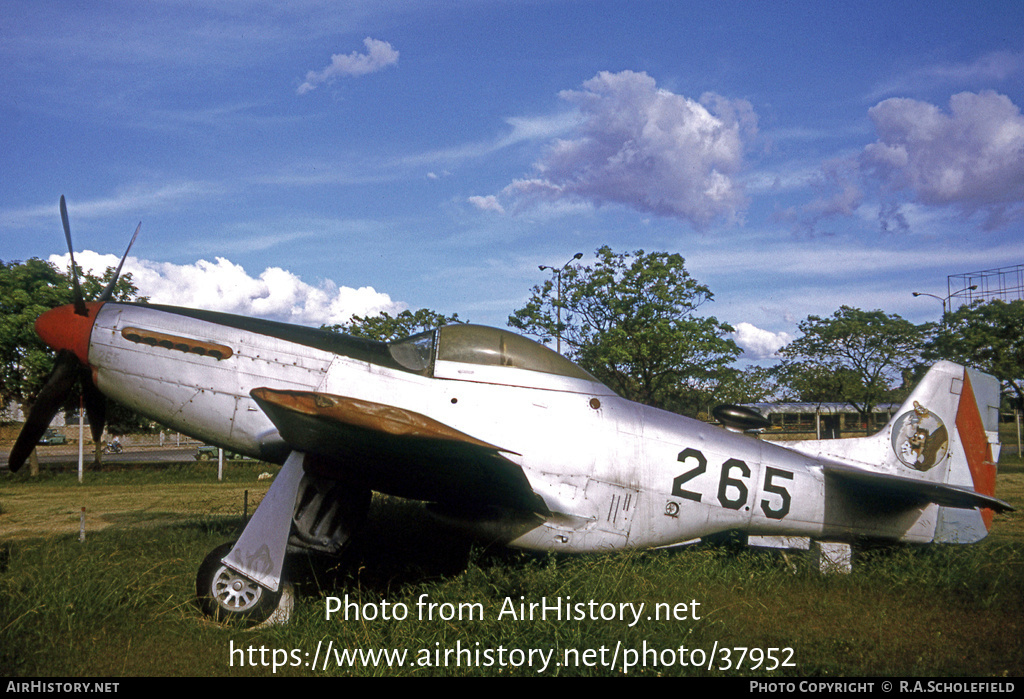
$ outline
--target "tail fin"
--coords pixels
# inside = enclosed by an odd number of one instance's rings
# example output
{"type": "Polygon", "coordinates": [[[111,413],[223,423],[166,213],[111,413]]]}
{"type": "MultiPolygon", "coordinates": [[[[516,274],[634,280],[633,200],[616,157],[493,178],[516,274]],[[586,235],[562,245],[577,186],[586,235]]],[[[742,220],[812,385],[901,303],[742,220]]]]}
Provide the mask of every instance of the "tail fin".
{"type": "Polygon", "coordinates": [[[825,471],[840,488],[851,488],[881,503],[890,502],[893,512],[932,503],[939,505],[933,516],[922,515],[909,539],[964,543],[984,538],[991,526],[993,510],[1001,511],[1013,508],[994,497],[996,468],[999,454],[998,430],[999,384],[995,377],[942,360],[932,367],[883,430],[870,437],[801,443],[797,450],[820,457],[825,471]]]}

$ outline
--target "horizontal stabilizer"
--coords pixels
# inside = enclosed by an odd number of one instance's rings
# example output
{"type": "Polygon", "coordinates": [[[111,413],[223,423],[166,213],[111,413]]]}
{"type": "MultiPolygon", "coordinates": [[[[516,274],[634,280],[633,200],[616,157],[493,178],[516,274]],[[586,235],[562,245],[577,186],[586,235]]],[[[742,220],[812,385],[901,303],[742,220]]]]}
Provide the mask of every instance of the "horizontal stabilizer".
{"type": "Polygon", "coordinates": [[[899,476],[867,471],[856,467],[834,464],[825,464],[824,469],[826,476],[862,495],[880,503],[888,502],[896,506],[911,506],[933,503],[948,507],[964,509],[987,508],[999,513],[1014,510],[1012,506],[1001,500],[962,487],[899,476]]]}
{"type": "Polygon", "coordinates": [[[324,456],[335,476],[358,479],[374,490],[407,498],[481,508],[500,507],[548,513],[546,504],[533,490],[521,467],[504,456],[507,451],[454,429],[425,415],[406,409],[358,399],[310,391],[294,391],[257,388],[250,392],[253,398],[274,424],[291,449],[324,456]]]}

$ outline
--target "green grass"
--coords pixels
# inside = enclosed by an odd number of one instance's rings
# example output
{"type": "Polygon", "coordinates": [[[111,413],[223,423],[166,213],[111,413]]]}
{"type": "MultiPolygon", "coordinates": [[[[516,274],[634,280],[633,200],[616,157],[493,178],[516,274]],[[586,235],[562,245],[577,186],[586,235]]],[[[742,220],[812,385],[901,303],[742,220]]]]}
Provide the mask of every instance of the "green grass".
{"type": "MultiPolygon", "coordinates": [[[[544,675],[623,675],[623,651],[648,649],[655,666],[627,668],[630,675],[897,676],[1020,676],[1024,671],[1024,534],[1008,519],[1010,534],[967,546],[881,548],[858,553],[851,575],[819,575],[804,554],[721,547],[566,556],[483,547],[426,517],[421,506],[394,499],[376,497],[369,521],[354,546],[339,560],[320,561],[293,556],[290,574],[297,592],[292,622],[251,632],[218,627],[203,620],[193,600],[195,570],[210,548],[237,535],[242,519],[234,515],[205,515],[162,527],[111,526],[80,541],[74,536],[22,540],[0,545],[0,667],[6,676],[492,675],[537,676],[538,667],[497,665],[499,648],[508,662],[529,649],[555,653],[544,675]],[[638,624],[616,619],[521,619],[499,614],[506,605],[560,599],[578,603],[646,605],[638,624]],[[319,643],[321,664],[329,642],[333,649],[393,649],[407,651],[407,666],[309,667],[319,643]],[[710,668],[693,666],[693,651],[708,653],[717,648],[792,649],[790,666],[769,672],[749,655],[738,669],[739,651],[733,651],[729,670],[721,653],[710,668]],[[377,619],[325,618],[328,601],[346,598],[377,619]],[[686,610],[686,619],[647,619],[658,602],[686,610]],[[555,666],[570,649],[591,650],[591,665],[555,666]],[[424,664],[460,644],[469,654],[442,667],[424,664]],[[418,619],[418,600],[435,602],[435,619],[418,619]],[[406,619],[382,619],[384,609],[408,611],[406,619]],[[595,664],[610,659],[619,645],[618,667],[595,664]],[[464,618],[437,618],[454,614],[462,605],[464,618]]],[[[209,473],[193,466],[148,473],[94,474],[112,488],[135,488],[149,478],[168,485],[209,479],[209,473]]],[[[1024,504],[1024,474],[1011,474],[998,493],[1019,507],[1024,504]]],[[[3,481],[0,497],[37,484],[20,479],[3,481]]],[[[75,489],[78,481],[54,475],[46,484],[75,489]]],[[[231,478],[256,478],[245,469],[233,472],[231,478]]]]}

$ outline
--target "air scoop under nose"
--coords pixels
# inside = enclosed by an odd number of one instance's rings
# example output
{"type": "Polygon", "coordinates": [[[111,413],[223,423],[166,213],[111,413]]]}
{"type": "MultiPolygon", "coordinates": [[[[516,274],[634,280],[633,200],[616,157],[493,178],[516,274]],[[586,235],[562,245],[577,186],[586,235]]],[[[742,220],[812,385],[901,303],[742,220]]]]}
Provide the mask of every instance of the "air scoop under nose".
{"type": "Polygon", "coordinates": [[[102,302],[86,302],[85,306],[88,314],[84,316],[76,313],[74,303],[52,309],[40,315],[35,324],[36,332],[47,345],[58,350],[64,349],[73,352],[83,364],[88,365],[88,354],[91,332],[97,315],[103,304],[102,302]]]}

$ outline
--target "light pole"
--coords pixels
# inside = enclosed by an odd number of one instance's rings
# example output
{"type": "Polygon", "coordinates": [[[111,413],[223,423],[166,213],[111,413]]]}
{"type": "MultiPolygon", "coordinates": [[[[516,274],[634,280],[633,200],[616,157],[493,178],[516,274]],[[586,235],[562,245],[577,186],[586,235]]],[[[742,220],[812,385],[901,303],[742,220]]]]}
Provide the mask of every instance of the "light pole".
{"type": "Polygon", "coordinates": [[[943,298],[934,294],[923,292],[912,292],[913,297],[928,296],[940,300],[943,306],[943,324],[945,325],[946,321],[947,307],[947,303],[950,299],[963,291],[977,289],[977,285],[972,285],[959,291],[953,293],[943,298]]]}
{"type": "Polygon", "coordinates": [[[573,262],[580,259],[584,253],[580,252],[575,254],[572,258],[561,267],[557,268],[545,265],[539,265],[541,271],[549,270],[554,272],[556,276],[557,284],[556,311],[557,315],[556,336],[557,352],[561,355],[561,273],[573,262]]]}

